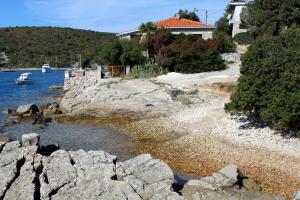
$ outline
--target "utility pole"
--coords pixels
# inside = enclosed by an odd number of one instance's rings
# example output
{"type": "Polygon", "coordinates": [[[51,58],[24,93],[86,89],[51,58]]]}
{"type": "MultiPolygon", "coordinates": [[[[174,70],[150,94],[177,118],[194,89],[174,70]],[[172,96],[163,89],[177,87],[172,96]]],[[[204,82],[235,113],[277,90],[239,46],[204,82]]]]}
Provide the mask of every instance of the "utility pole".
{"type": "Polygon", "coordinates": [[[206,25],[208,22],[208,10],[206,10],[206,25]]]}

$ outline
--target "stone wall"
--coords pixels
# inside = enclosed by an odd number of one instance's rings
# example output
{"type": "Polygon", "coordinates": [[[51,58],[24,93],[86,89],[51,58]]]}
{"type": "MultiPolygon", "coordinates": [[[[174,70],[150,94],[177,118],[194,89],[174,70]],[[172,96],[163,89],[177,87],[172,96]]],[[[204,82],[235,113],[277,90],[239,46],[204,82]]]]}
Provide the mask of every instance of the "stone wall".
{"type": "MultiPolygon", "coordinates": [[[[88,71],[83,71],[85,72],[84,76],[70,76],[69,78],[65,77],[64,82],[64,90],[67,91],[72,87],[77,86],[75,87],[80,87],[85,88],[97,83],[101,78],[101,73],[99,77],[99,75],[97,71],[95,70],[92,70],[88,71]]],[[[74,71],[72,71],[71,74],[74,74],[74,71]]]]}

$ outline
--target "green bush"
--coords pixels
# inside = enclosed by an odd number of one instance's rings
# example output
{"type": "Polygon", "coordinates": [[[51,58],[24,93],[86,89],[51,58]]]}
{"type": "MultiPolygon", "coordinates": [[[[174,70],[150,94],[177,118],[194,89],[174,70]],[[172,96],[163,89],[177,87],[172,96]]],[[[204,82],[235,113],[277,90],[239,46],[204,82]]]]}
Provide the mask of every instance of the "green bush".
{"type": "Polygon", "coordinates": [[[155,77],[162,74],[162,68],[156,63],[153,62],[155,61],[148,61],[146,64],[142,65],[137,65],[133,66],[133,67],[130,71],[130,72],[126,77],[126,79],[146,78],[150,78],[155,77]]]}
{"type": "Polygon", "coordinates": [[[200,38],[196,40],[192,40],[187,36],[181,35],[182,38],[166,46],[161,47],[156,58],[159,64],[167,71],[173,71],[183,73],[198,73],[203,72],[220,70],[225,69],[225,65],[220,55],[219,50],[219,41],[215,40],[204,40],[200,38]]]}
{"type": "Polygon", "coordinates": [[[220,43],[220,51],[224,53],[225,52],[229,49],[235,49],[236,47],[236,45],[235,45],[231,36],[222,32],[217,32],[219,33],[214,33],[214,34],[213,38],[219,41],[220,43]]]}
{"type": "Polygon", "coordinates": [[[279,36],[259,39],[251,45],[247,52],[242,58],[241,76],[239,80],[237,91],[231,97],[231,102],[225,106],[225,109],[233,114],[239,113],[254,117],[262,122],[266,123],[275,129],[295,134],[300,137],[300,47],[300,28],[297,28],[288,30],[279,36]]]}
{"type": "Polygon", "coordinates": [[[235,35],[234,40],[236,42],[241,45],[245,45],[252,44],[255,40],[255,39],[252,33],[250,32],[242,32],[244,33],[239,33],[235,35]]]}

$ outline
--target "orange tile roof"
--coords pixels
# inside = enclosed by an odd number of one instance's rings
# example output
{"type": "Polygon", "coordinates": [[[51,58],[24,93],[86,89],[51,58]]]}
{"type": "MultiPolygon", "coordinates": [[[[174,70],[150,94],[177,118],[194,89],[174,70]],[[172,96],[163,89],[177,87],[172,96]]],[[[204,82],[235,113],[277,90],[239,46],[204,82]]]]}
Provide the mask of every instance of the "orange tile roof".
{"type": "Polygon", "coordinates": [[[202,28],[212,28],[214,27],[210,25],[202,22],[199,22],[186,19],[176,17],[172,17],[174,18],[171,18],[157,22],[153,23],[157,26],[159,27],[172,28],[170,27],[174,28],[178,27],[181,28],[185,27],[202,28]]]}

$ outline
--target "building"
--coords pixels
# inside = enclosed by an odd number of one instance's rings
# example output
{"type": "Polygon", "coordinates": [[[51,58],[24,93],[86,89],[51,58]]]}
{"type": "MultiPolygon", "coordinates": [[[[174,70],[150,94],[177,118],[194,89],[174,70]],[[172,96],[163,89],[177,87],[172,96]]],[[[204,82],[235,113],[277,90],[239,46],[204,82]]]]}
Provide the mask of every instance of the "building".
{"type": "Polygon", "coordinates": [[[247,29],[243,28],[242,25],[241,17],[240,17],[243,10],[246,5],[246,2],[234,2],[229,4],[233,11],[233,14],[231,15],[229,15],[229,24],[232,24],[232,36],[233,38],[236,34],[244,32],[247,32],[247,29]]]}
{"type": "MultiPolygon", "coordinates": [[[[212,39],[213,33],[215,27],[211,25],[204,23],[181,18],[177,15],[178,16],[156,22],[154,23],[157,27],[169,29],[171,33],[175,34],[179,34],[183,33],[189,35],[198,35],[202,37],[204,39],[212,39]]],[[[122,39],[136,39],[140,40],[142,36],[142,33],[137,29],[134,30],[118,33],[117,36],[122,39]]]]}

